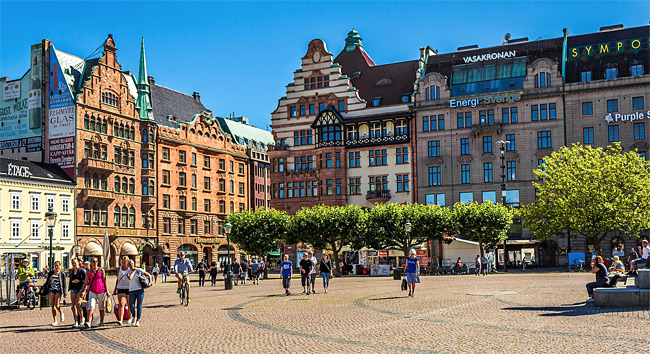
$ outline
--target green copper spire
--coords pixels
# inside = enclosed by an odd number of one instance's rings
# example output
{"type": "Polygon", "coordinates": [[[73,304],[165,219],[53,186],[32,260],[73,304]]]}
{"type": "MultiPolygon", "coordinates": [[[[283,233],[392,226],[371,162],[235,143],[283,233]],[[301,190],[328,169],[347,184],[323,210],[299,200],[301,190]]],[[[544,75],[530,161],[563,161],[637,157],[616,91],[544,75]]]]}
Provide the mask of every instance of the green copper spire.
{"type": "Polygon", "coordinates": [[[142,38],[141,51],[139,69],[139,74],[137,86],[138,91],[138,95],[136,105],[141,119],[146,120],[152,120],[152,107],[150,101],[150,92],[146,68],[145,51],[144,42],[144,38],[142,38]]]}
{"type": "Polygon", "coordinates": [[[362,48],[363,47],[362,43],[362,39],[359,34],[358,32],[353,29],[348,33],[346,40],[344,41],[346,42],[345,47],[346,51],[353,51],[357,46],[362,48]]]}

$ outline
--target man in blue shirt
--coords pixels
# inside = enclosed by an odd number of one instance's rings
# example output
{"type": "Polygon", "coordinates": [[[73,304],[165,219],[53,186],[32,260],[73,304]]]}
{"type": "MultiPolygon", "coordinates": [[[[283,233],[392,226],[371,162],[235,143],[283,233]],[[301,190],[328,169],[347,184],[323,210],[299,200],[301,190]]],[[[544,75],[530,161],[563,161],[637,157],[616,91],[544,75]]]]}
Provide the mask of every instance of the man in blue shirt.
{"type": "Polygon", "coordinates": [[[191,262],[187,259],[185,259],[185,253],[181,251],[178,258],[175,261],[173,269],[176,273],[176,277],[178,281],[178,286],[177,293],[180,293],[180,289],[183,280],[187,283],[187,300],[189,304],[189,297],[190,289],[188,275],[192,270],[192,266],[191,262]]]}
{"type": "Polygon", "coordinates": [[[291,281],[293,265],[291,261],[289,261],[289,255],[285,253],[284,257],[284,261],[280,264],[282,279],[283,277],[283,287],[285,290],[285,295],[287,296],[291,295],[289,290],[291,285],[291,281]]]}

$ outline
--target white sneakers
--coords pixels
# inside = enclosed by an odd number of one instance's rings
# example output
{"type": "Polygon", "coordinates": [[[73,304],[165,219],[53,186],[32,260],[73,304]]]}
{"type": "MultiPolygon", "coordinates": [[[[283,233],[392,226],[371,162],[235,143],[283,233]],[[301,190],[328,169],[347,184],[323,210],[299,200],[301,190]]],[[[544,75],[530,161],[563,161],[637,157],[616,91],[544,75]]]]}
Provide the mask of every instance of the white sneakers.
{"type": "Polygon", "coordinates": [[[53,324],[52,322],[52,326],[57,326],[58,324],[57,320],[54,320],[53,324]]]}
{"type": "Polygon", "coordinates": [[[139,321],[135,321],[134,326],[139,327],[140,325],[140,321],[138,320],[139,321]]]}
{"type": "Polygon", "coordinates": [[[89,321],[87,322],[85,322],[86,329],[87,328],[91,328],[91,322],[89,321]]]}
{"type": "Polygon", "coordinates": [[[118,322],[118,326],[123,326],[123,322],[119,320],[116,322],[118,322]]]}
{"type": "Polygon", "coordinates": [[[79,326],[78,322],[75,322],[72,327],[75,328],[79,327],[79,326]]]}
{"type": "Polygon", "coordinates": [[[133,321],[133,318],[129,318],[127,321],[127,324],[131,325],[133,321]]]}
{"type": "Polygon", "coordinates": [[[65,320],[64,314],[62,313],[60,313],[60,321],[62,324],[65,320]]]}
{"type": "Polygon", "coordinates": [[[85,317],[84,319],[83,316],[79,322],[79,326],[83,326],[85,322],[85,317]]]}

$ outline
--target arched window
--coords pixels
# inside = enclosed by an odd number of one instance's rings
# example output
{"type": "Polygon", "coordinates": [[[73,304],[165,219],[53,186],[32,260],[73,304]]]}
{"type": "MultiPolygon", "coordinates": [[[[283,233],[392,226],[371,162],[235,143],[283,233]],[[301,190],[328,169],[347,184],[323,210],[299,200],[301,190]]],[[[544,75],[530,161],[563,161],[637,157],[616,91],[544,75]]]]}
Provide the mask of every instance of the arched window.
{"type": "Polygon", "coordinates": [[[611,242],[611,247],[612,257],[615,256],[619,256],[619,257],[622,261],[625,255],[625,247],[624,240],[620,237],[614,237],[611,242]]]}
{"type": "Polygon", "coordinates": [[[128,223],[128,208],[125,206],[123,206],[121,215],[122,227],[127,227],[128,223]]]}
{"type": "Polygon", "coordinates": [[[92,225],[97,226],[99,226],[99,208],[97,205],[93,205],[92,208],[92,225]]]}
{"type": "Polygon", "coordinates": [[[108,120],[104,119],[103,118],[102,123],[101,129],[102,133],[107,134],[107,121],[108,120]]]}
{"type": "Polygon", "coordinates": [[[131,139],[130,130],[128,125],[125,125],[125,139],[131,139]]]}
{"type": "Polygon", "coordinates": [[[107,226],[107,218],[108,220],[107,208],[104,204],[100,209],[100,225],[103,226],[107,226]]]}
{"type": "Polygon", "coordinates": [[[154,228],[155,222],[155,215],[153,210],[150,210],[149,213],[149,225],[148,223],[149,228],[154,228]]]}
{"type": "Polygon", "coordinates": [[[95,126],[96,124],[94,114],[92,117],[91,115],[90,122],[90,128],[88,128],[92,131],[95,131],[96,127],[95,126]]]}
{"type": "Polygon", "coordinates": [[[142,142],[147,143],[148,143],[148,138],[147,129],[143,129],[142,134],[142,142]]]}
{"type": "Polygon", "coordinates": [[[91,225],[91,210],[89,205],[84,205],[84,225],[91,225]]]}
{"type": "Polygon", "coordinates": [[[99,189],[99,177],[97,173],[94,173],[93,176],[93,181],[92,183],[93,189],[99,189]]]}
{"type": "Polygon", "coordinates": [[[149,141],[150,143],[154,143],[155,142],[153,129],[149,129],[149,141]]]}
{"type": "Polygon", "coordinates": [[[134,194],[135,194],[135,181],[132,177],[129,181],[129,193],[134,194]]]}
{"type": "Polygon", "coordinates": [[[85,172],[84,175],[84,184],[85,188],[90,188],[91,186],[91,181],[90,174],[87,172],[85,172]]]}
{"type": "Polygon", "coordinates": [[[129,210],[129,227],[135,227],[135,223],[136,215],[135,208],[133,207],[132,206],[129,210]]]}
{"type": "Polygon", "coordinates": [[[101,175],[100,188],[103,190],[107,190],[107,176],[103,174],[101,175]]]}
{"type": "Polygon", "coordinates": [[[122,193],[127,193],[128,189],[128,181],[126,177],[123,177],[122,180],[122,193]]]}
{"type": "Polygon", "coordinates": [[[124,125],[121,123],[120,122],[119,129],[119,137],[124,138],[124,125]]]}
{"type": "Polygon", "coordinates": [[[122,152],[122,161],[124,165],[127,165],[128,160],[129,156],[129,151],[127,149],[123,149],[122,152]]]}
{"type": "Polygon", "coordinates": [[[115,206],[114,209],[114,226],[119,227],[120,225],[120,208],[119,206],[115,206]]]}
{"type": "Polygon", "coordinates": [[[130,129],[130,135],[132,140],[135,140],[135,130],[133,126],[131,126],[130,129]]]}
{"type": "Polygon", "coordinates": [[[113,135],[116,137],[120,136],[119,135],[119,127],[117,123],[114,123],[113,128],[113,135]]]}
{"type": "Polygon", "coordinates": [[[148,181],[147,180],[143,180],[142,183],[142,195],[148,195],[149,193],[148,185],[148,181]]]}
{"type": "Polygon", "coordinates": [[[149,193],[152,197],[153,196],[155,195],[154,190],[155,192],[154,186],[154,182],[155,181],[151,180],[149,182],[149,193]]]}
{"type": "Polygon", "coordinates": [[[147,153],[143,153],[142,156],[142,168],[148,168],[148,155],[147,153]]]}
{"type": "Polygon", "coordinates": [[[120,179],[119,177],[115,177],[115,181],[114,184],[115,182],[114,191],[116,192],[120,192],[120,179]]]}
{"type": "Polygon", "coordinates": [[[86,113],[86,115],[84,115],[84,129],[88,130],[89,128],[90,123],[89,122],[89,117],[86,113]]]}

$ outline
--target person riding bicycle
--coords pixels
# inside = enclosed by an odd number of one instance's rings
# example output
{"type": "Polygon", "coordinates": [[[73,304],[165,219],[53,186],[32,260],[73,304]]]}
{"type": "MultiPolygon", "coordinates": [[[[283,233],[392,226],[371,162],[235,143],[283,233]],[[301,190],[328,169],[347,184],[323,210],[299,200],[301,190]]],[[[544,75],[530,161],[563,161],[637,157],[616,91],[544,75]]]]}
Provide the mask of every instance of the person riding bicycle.
{"type": "Polygon", "coordinates": [[[26,258],[16,272],[19,280],[19,287],[18,285],[19,290],[17,298],[19,301],[22,297],[23,293],[27,288],[29,279],[33,283],[32,277],[33,279],[35,275],[34,269],[29,265],[29,262],[26,258]]]}
{"type": "Polygon", "coordinates": [[[178,280],[178,286],[177,293],[181,292],[182,281],[185,281],[187,285],[187,302],[190,303],[190,296],[189,298],[190,289],[188,275],[192,270],[192,266],[191,262],[187,259],[185,259],[185,253],[181,251],[178,258],[175,261],[173,269],[176,273],[176,277],[178,280]]]}

